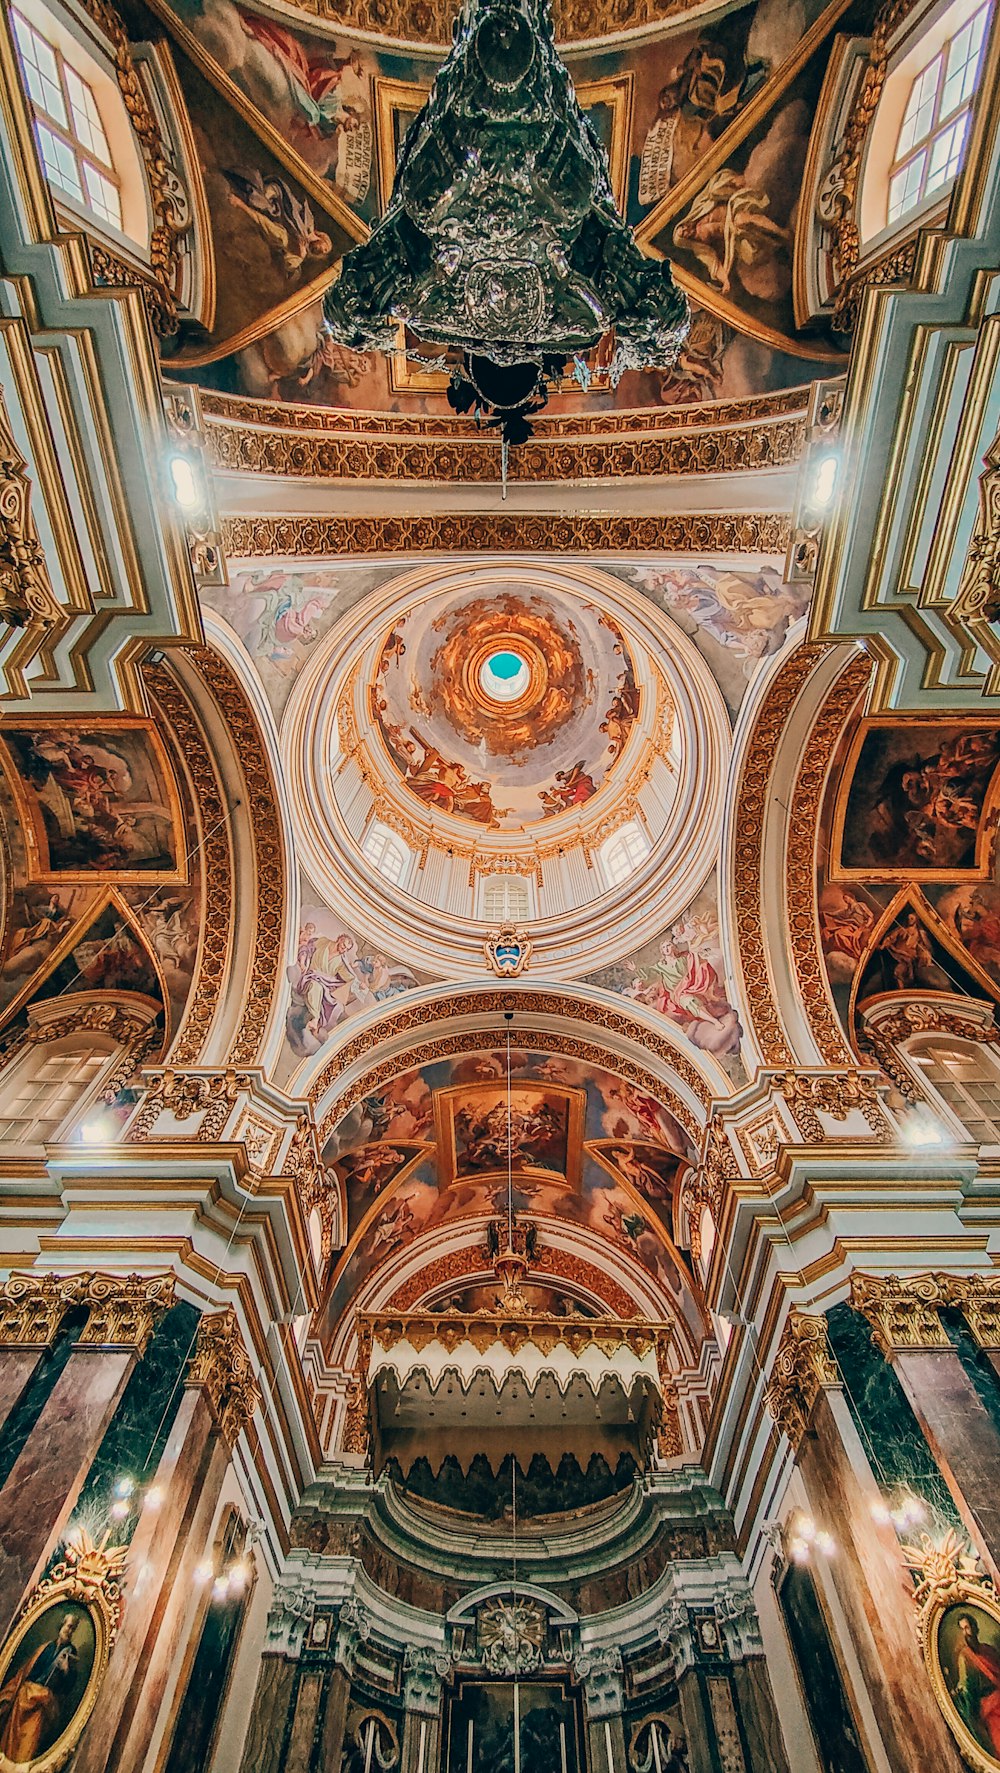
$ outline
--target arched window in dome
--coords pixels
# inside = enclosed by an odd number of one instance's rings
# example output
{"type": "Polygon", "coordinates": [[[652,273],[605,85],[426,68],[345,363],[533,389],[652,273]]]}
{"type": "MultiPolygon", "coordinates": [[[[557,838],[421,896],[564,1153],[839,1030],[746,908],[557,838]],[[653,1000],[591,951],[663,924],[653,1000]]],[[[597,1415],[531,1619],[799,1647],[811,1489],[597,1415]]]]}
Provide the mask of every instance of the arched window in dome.
{"type": "Polygon", "coordinates": [[[528,881],[522,877],[513,875],[500,875],[487,878],[483,887],[482,910],[483,919],[491,923],[502,924],[522,921],[530,916],[530,891],[528,881]]]}
{"type": "Polygon", "coordinates": [[[634,819],[621,826],[601,847],[599,854],[603,873],[608,887],[620,885],[632,875],[649,854],[650,844],[646,833],[634,819]]]}
{"type": "Polygon", "coordinates": [[[964,1128],[970,1140],[980,1144],[1000,1145],[1000,1064],[995,1050],[988,1045],[948,1034],[930,1034],[908,1044],[906,1056],[928,1088],[928,1095],[937,1097],[964,1128]]]}
{"type": "Polygon", "coordinates": [[[381,821],[374,821],[369,828],[362,843],[363,854],[381,875],[393,885],[404,886],[412,860],[412,852],[403,840],[381,821]]]}
{"type": "Polygon", "coordinates": [[[120,232],[123,222],[120,182],[93,86],[66,57],[63,49],[16,9],[12,9],[11,20],[18,55],[34,118],[35,135],[44,173],[51,187],[120,232]]]}

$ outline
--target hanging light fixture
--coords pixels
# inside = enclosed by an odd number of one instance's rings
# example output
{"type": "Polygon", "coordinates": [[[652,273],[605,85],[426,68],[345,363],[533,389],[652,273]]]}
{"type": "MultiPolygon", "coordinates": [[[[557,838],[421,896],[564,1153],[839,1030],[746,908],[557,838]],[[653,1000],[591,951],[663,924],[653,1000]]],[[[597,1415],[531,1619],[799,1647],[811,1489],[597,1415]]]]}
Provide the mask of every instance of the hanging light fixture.
{"type": "Polygon", "coordinates": [[[500,430],[505,446],[531,434],[531,417],[545,403],[549,386],[573,363],[580,382],[590,381],[583,355],[609,337],[609,373],[613,385],[630,368],[672,366],[690,326],[688,307],[665,262],[643,257],[614,202],[606,153],[581,108],[568,73],[555,49],[549,0],[464,0],[451,51],[402,144],[389,205],[367,241],[344,258],[341,276],[325,298],[326,323],[335,339],[355,351],[396,351],[400,324],[409,330],[408,354],[424,366],[443,367],[441,355],[427,356],[427,345],[445,347],[450,403],[458,413],[474,411],[500,430]]]}

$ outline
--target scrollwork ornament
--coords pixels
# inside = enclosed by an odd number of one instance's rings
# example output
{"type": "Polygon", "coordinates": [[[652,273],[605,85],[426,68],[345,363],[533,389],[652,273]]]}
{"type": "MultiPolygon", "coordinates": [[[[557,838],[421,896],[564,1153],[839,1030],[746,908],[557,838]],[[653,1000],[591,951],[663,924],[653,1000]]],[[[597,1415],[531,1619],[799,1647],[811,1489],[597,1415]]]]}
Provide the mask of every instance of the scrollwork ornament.
{"type": "Polygon", "coordinates": [[[42,1349],[51,1346],[65,1313],[79,1302],[82,1278],[43,1273],[20,1273],[14,1272],[0,1286],[0,1348],[42,1349]]]}
{"type": "Polygon", "coordinates": [[[898,1353],[949,1348],[951,1343],[939,1315],[940,1308],[950,1303],[946,1278],[931,1273],[912,1276],[856,1274],[852,1280],[850,1303],[871,1325],[873,1343],[888,1360],[898,1353]]]}
{"type": "Polygon", "coordinates": [[[791,534],[789,518],[783,513],[664,514],[659,516],[494,514],[449,513],[445,518],[427,514],[415,515],[227,516],[222,525],[223,550],[228,560],[263,558],[337,558],[344,555],[401,552],[475,551],[579,553],[638,550],[660,553],[786,554],[791,534]]]}
{"type": "Polygon", "coordinates": [[[4,400],[0,389],[0,620],[15,628],[24,628],[33,623],[39,629],[39,638],[62,619],[62,612],[55,597],[30,509],[31,481],[26,471],[27,464],[14,438],[4,400]]]}
{"type": "Polygon", "coordinates": [[[88,1307],[88,1319],[78,1339],[78,1347],[131,1348],[141,1359],[160,1316],[174,1303],[175,1281],[172,1274],[145,1276],[134,1273],[129,1275],[95,1274],[85,1278],[80,1290],[79,1303],[88,1307]]]}
{"type": "Polygon", "coordinates": [[[823,1387],[840,1385],[841,1379],[830,1350],[826,1317],[792,1309],[786,1321],[765,1396],[767,1407],[778,1428],[786,1434],[794,1449],[798,1450],[808,1430],[811,1415],[820,1391],[823,1387]]]}
{"type": "Polygon", "coordinates": [[[240,1329],[235,1309],[231,1305],[220,1312],[202,1315],[185,1383],[204,1390],[223,1439],[231,1450],[260,1405],[263,1395],[253,1372],[240,1329]]]}

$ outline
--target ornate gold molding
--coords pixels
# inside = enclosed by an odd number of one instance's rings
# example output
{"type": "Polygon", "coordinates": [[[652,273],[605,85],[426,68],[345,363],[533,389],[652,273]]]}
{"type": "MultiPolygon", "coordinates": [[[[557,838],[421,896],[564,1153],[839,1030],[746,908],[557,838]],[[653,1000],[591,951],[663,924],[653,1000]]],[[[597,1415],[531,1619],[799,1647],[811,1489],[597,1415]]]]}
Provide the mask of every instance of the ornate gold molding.
{"type": "Polygon", "coordinates": [[[42,1349],[51,1346],[66,1312],[80,1302],[81,1277],[67,1277],[45,1273],[14,1273],[0,1285],[0,1348],[42,1349]]]}
{"type": "Polygon", "coordinates": [[[351,554],[472,550],[478,551],[580,553],[612,551],[643,551],[653,553],[725,553],[785,555],[790,538],[790,519],[783,513],[666,514],[657,516],[616,516],[453,513],[449,515],[262,517],[231,516],[223,520],[223,547],[228,559],[335,558],[351,554]]]}
{"type": "MultiPolygon", "coordinates": [[[[778,1015],[767,966],[763,933],[761,864],[767,792],[780,735],[806,681],[820,662],[822,650],[805,644],[792,654],[772,683],[753,728],[739,785],[735,822],[735,902],[739,957],[754,1034],[766,1064],[794,1064],[794,1059],[778,1015]]],[[[814,893],[814,882],[809,875],[809,892],[814,893]]]]}
{"type": "Polygon", "coordinates": [[[256,925],[250,975],[243,986],[243,1013],[227,1057],[232,1065],[253,1063],[265,1031],[275,991],[284,974],[284,911],[286,891],[285,859],[275,785],[269,764],[266,745],[247,697],[230,668],[211,648],[189,649],[190,656],[224,717],[246,781],[256,880],[256,925]]]}
{"type": "MultiPolygon", "coordinates": [[[[326,480],[493,483],[501,479],[501,444],[473,430],[438,439],[362,434],[335,435],[258,429],[215,423],[206,426],[206,444],[211,465],[221,472],[326,480]]],[[[804,453],[807,435],[805,419],[798,417],[732,428],[613,436],[609,438],[535,437],[511,453],[509,480],[529,484],[550,481],[633,478],[647,476],[722,474],[795,465],[804,453]]]]}
{"type": "Polygon", "coordinates": [[[161,130],[133,61],[128,35],[122,18],[108,0],[82,0],[87,13],[110,43],[119,88],[141,151],[147,177],[154,222],[149,244],[151,279],[143,276],[101,246],[91,250],[91,264],[95,282],[116,286],[138,287],[143,295],[153,328],[163,338],[177,331],[177,292],[180,238],[190,228],[192,219],[189,200],[175,169],[167,161],[161,130]]]}
{"type": "Polygon", "coordinates": [[[143,679],[154,697],[183,760],[189,778],[200,840],[204,901],[204,911],[198,957],[181,1024],[169,1051],[172,1064],[181,1065],[198,1061],[219,1002],[228,954],[233,901],[233,866],[229,832],[229,815],[199,722],[181,685],[168,667],[163,663],[144,667],[143,679]]]}
{"type": "Polygon", "coordinates": [[[786,1434],[796,1452],[806,1435],[814,1406],[821,1389],[827,1386],[838,1386],[843,1383],[829,1347],[826,1317],[809,1314],[793,1308],[785,1324],[766,1394],[766,1405],[778,1428],[786,1434]]]}
{"type": "Polygon", "coordinates": [[[462,1342],[468,1342],[481,1354],[498,1341],[513,1355],[529,1344],[548,1357],[559,1345],[565,1345],[577,1359],[592,1346],[609,1358],[625,1348],[641,1359],[660,1339],[669,1340],[669,1331],[649,1323],[619,1322],[597,1319],[576,1319],[539,1313],[512,1316],[501,1311],[464,1314],[459,1312],[398,1314],[383,1312],[358,1313],[357,1322],[386,1353],[403,1340],[418,1352],[437,1341],[451,1354],[462,1342]]]}
{"type": "Polygon", "coordinates": [[[171,1274],[145,1276],[133,1273],[129,1275],[96,1274],[83,1278],[78,1301],[89,1309],[88,1320],[78,1339],[77,1347],[131,1348],[142,1358],[159,1317],[174,1303],[175,1281],[171,1274]]]}
{"type": "Polygon", "coordinates": [[[821,1112],[838,1121],[846,1120],[854,1112],[862,1115],[875,1138],[885,1144],[893,1138],[893,1130],[882,1107],[875,1078],[853,1070],[822,1074],[790,1070],[773,1078],[774,1088],[781,1093],[805,1136],[815,1143],[821,1143],[830,1137],[818,1117],[821,1112]]]}
{"type": "Polygon", "coordinates": [[[188,1386],[203,1388],[224,1440],[231,1450],[260,1405],[262,1396],[239,1328],[236,1310],[230,1305],[220,1312],[202,1315],[185,1382],[188,1386]]]}
{"type": "Polygon", "coordinates": [[[957,592],[949,612],[952,618],[960,621],[995,622],[1000,616],[1000,434],[983,457],[985,468],[978,480],[978,513],[957,592]]]}
{"type": "Polygon", "coordinates": [[[831,688],[811,730],[790,800],[785,884],[790,944],[797,984],[813,1036],[825,1062],[836,1066],[852,1054],[832,1001],[820,947],[816,903],[816,851],[822,801],[830,765],[847,719],[870,679],[873,664],[864,653],[852,657],[831,688]]]}
{"type": "Polygon", "coordinates": [[[918,1104],[925,1099],[916,1080],[900,1056],[898,1048],[908,1037],[927,1032],[940,1032],[986,1044],[1000,1045],[1000,1031],[991,1024],[984,1026],[980,1019],[966,1018],[951,1008],[947,1009],[929,1002],[905,1002],[892,1014],[864,1024],[864,1043],[871,1048],[881,1067],[908,1101],[918,1104]]]}
{"type": "MultiPolygon", "coordinates": [[[[531,1263],[531,1277],[542,1276],[566,1281],[602,1302],[617,1319],[624,1320],[637,1316],[637,1304],[630,1294],[599,1267],[574,1253],[543,1245],[537,1249],[531,1263]]],[[[450,1250],[410,1276],[395,1290],[385,1310],[402,1312],[416,1307],[418,1301],[445,1286],[487,1277],[493,1272],[472,1247],[450,1250]]]]}
{"type": "Polygon", "coordinates": [[[994,1276],[948,1276],[944,1282],[948,1303],[962,1313],[970,1334],[977,1346],[984,1351],[1000,1351],[1000,1275],[994,1276]]]}
{"type": "MultiPolygon", "coordinates": [[[[409,1030],[425,1030],[436,1012],[442,1020],[501,1011],[510,1003],[509,993],[497,988],[444,999],[437,1005],[420,1004],[386,1017],[341,1047],[320,1073],[311,1089],[311,1100],[317,1104],[340,1077],[371,1052],[376,1051],[409,1030]]],[[[710,1096],[705,1080],[674,1045],[619,1012],[555,993],[530,990],[518,992],[517,1008],[527,1014],[548,1014],[567,1018],[635,1040],[686,1083],[706,1107],[710,1096]]],[[[452,1054],[491,1047],[503,1038],[493,1029],[483,1028],[445,1035],[394,1055],[361,1074],[332,1102],[317,1132],[321,1149],[334,1126],[355,1103],[403,1072],[452,1054]]],[[[588,1060],[614,1071],[667,1105],[689,1135],[697,1136],[700,1129],[691,1111],[664,1079],[618,1054],[610,1054],[606,1042],[578,1040],[557,1030],[519,1029],[517,1045],[530,1050],[549,1050],[588,1060]]]]}
{"type": "MultiPolygon", "coordinates": [[[[544,442],[694,431],[713,431],[726,427],[755,425],[806,413],[809,400],[808,386],[704,404],[592,411],[571,409],[560,413],[544,412],[533,420],[534,435],[544,442]]],[[[474,421],[445,411],[427,413],[333,409],[313,405],[264,400],[202,389],[198,395],[202,413],[209,421],[224,421],[242,433],[248,425],[289,432],[406,439],[476,440],[480,435],[474,421]]]]}
{"type": "Polygon", "coordinates": [[[680,1196],[688,1212],[692,1254],[697,1259],[701,1257],[701,1241],[699,1221],[701,1208],[707,1206],[718,1229],[727,1185],[739,1175],[738,1161],[724,1128],[717,1118],[713,1118],[706,1126],[699,1163],[684,1177],[680,1196]]]}
{"type": "Polygon", "coordinates": [[[0,390],[0,620],[15,628],[31,628],[37,648],[47,630],[62,621],[63,613],[55,597],[30,508],[31,480],[26,471],[27,463],[14,438],[5,401],[0,390]]]}
{"type": "Polygon", "coordinates": [[[950,1348],[951,1344],[939,1316],[939,1308],[950,1303],[946,1278],[926,1273],[907,1277],[857,1274],[852,1279],[850,1303],[872,1325],[872,1341],[887,1360],[901,1352],[950,1348]]]}
{"type": "MultiPolygon", "coordinates": [[[[424,49],[433,48],[444,50],[450,45],[454,19],[458,10],[458,0],[297,0],[301,12],[333,20],[338,31],[361,30],[424,49]]],[[[588,0],[554,0],[553,17],[558,42],[599,41],[620,31],[660,23],[697,9],[698,0],[611,0],[611,5],[599,10],[588,0]]]]}
{"type": "Polygon", "coordinates": [[[191,1136],[201,1142],[218,1140],[238,1095],[252,1090],[254,1079],[249,1075],[229,1068],[215,1072],[185,1073],[169,1067],[149,1076],[146,1096],[128,1128],[128,1142],[139,1142],[148,1138],[160,1115],[167,1111],[182,1123],[196,1113],[204,1115],[198,1128],[191,1136]]]}
{"type": "Polygon", "coordinates": [[[97,1000],[59,1017],[32,1025],[25,1032],[24,1039],[27,1044],[45,1044],[85,1030],[104,1033],[115,1042],[123,1044],[147,1038],[151,1032],[149,1015],[130,1010],[127,1006],[97,1000]]]}

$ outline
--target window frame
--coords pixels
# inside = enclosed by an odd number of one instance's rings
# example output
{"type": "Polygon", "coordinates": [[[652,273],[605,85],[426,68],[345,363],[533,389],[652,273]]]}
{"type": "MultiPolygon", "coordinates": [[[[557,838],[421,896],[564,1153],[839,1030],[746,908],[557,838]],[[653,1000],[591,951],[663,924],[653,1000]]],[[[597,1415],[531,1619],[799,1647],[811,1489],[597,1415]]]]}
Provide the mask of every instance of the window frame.
{"type": "Polygon", "coordinates": [[[652,852],[652,846],[648,834],[638,820],[632,819],[623,824],[603,842],[598,853],[606,886],[610,890],[623,886],[637,873],[652,852]],[[620,845],[625,851],[629,865],[623,874],[613,873],[612,856],[620,845]],[[641,853],[631,853],[633,835],[637,848],[641,846],[641,853]]]}
{"type": "Polygon", "coordinates": [[[402,891],[406,891],[412,871],[414,853],[409,845],[383,821],[376,819],[371,822],[361,841],[361,853],[375,873],[390,886],[402,891]],[[383,858],[392,853],[397,853],[400,859],[399,873],[388,872],[383,865],[383,858]]]}
{"type": "Polygon", "coordinates": [[[55,202],[71,206],[117,237],[124,237],[124,208],[122,176],[114,161],[107,125],[93,84],[66,54],[61,44],[46,34],[36,21],[15,5],[9,11],[12,40],[30,114],[40,169],[55,202]],[[69,189],[54,172],[42,140],[43,132],[72,158],[79,189],[69,189]],[[33,91],[29,66],[34,69],[44,93],[46,83],[58,90],[64,114],[60,119],[33,91]],[[37,42],[52,59],[56,75],[54,82],[27,54],[22,30],[33,46],[37,42]],[[76,115],[82,108],[92,139],[98,129],[107,155],[106,160],[77,132],[76,115]],[[107,187],[114,193],[114,213],[107,213],[110,204],[95,197],[87,171],[92,173],[100,188],[107,187]],[[74,99],[72,81],[80,87],[82,105],[74,99]]]}
{"type": "Polygon", "coordinates": [[[989,0],[984,0],[932,52],[911,78],[886,177],[886,229],[896,231],[931,204],[947,195],[961,171],[976,97],[976,82],[987,43],[991,5],[989,0]],[[962,65],[962,74],[971,67],[967,88],[951,108],[944,110],[944,94],[955,75],[950,66],[953,49],[964,33],[972,31],[978,20],[982,22],[976,54],[962,65]],[[943,175],[931,173],[935,147],[962,124],[961,139],[948,153],[943,175]],[[893,207],[893,186],[915,171],[916,181],[897,209],[893,207]],[[930,103],[929,121],[919,134],[912,133],[904,149],[900,147],[908,127],[930,103]],[[937,71],[932,89],[921,97],[911,117],[912,102],[934,67],[937,71]]]}
{"type": "Polygon", "coordinates": [[[940,1110],[959,1127],[967,1140],[981,1145],[1000,1146],[1000,1057],[989,1044],[942,1032],[931,1032],[911,1040],[904,1049],[906,1059],[933,1107],[940,1110]],[[957,1058],[965,1056],[967,1068],[972,1075],[963,1080],[940,1053],[940,1048],[958,1049],[957,1058]],[[985,1105],[967,1087],[972,1082],[995,1093],[995,1104],[985,1105]],[[981,1137],[973,1128],[975,1124],[986,1129],[987,1137],[981,1137]],[[951,1093],[959,1100],[950,1100],[951,1093]]]}

